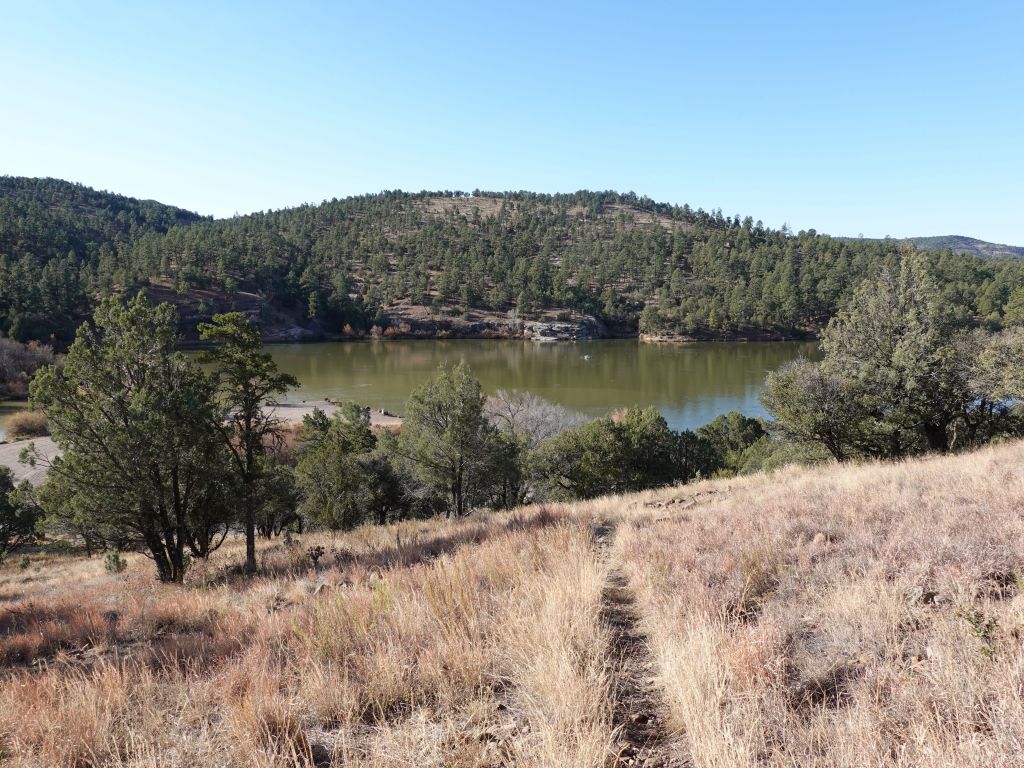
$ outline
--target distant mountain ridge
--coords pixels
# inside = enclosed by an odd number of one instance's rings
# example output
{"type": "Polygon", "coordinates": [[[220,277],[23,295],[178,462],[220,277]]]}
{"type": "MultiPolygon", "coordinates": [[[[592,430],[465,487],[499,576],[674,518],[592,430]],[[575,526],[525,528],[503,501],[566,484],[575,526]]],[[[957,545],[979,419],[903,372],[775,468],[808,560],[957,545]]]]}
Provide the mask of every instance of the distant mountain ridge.
{"type": "Polygon", "coordinates": [[[920,237],[909,238],[917,247],[926,250],[943,250],[948,249],[958,253],[967,253],[984,258],[1024,258],[1024,247],[989,242],[970,237],[958,235],[948,235],[946,236],[920,237]]]}
{"type": "MultiPolygon", "coordinates": [[[[884,238],[910,242],[916,247],[922,250],[935,251],[949,250],[955,253],[965,253],[985,259],[1017,259],[1024,258],[1024,246],[1017,246],[990,242],[962,235],[944,235],[940,236],[911,237],[907,238],[884,238]]],[[[841,238],[845,240],[863,239],[882,242],[883,238],[841,238]]]]}

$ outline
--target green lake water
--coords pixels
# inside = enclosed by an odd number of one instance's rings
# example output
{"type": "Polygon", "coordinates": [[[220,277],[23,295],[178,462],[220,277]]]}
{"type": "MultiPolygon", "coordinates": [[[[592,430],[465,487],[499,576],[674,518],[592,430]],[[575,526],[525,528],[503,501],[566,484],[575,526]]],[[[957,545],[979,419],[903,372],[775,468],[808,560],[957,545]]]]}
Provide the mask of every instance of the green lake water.
{"type": "Polygon", "coordinates": [[[296,376],[302,385],[287,398],[292,401],[338,397],[401,414],[410,391],[433,374],[441,363],[465,360],[488,393],[500,388],[529,391],[570,408],[595,416],[619,407],[656,405],[673,429],[695,428],[732,409],[754,416],[765,415],[758,398],[766,374],[802,354],[813,359],[817,356],[817,344],[805,342],[718,342],[681,345],[641,343],[634,339],[544,343],[508,340],[417,340],[267,345],[279,368],[296,376]]]}
{"type": "MultiPolygon", "coordinates": [[[[674,429],[695,428],[732,409],[754,416],[765,415],[757,399],[766,374],[800,355],[816,359],[818,350],[814,342],[720,342],[685,344],[645,344],[633,339],[543,343],[509,340],[420,340],[275,344],[266,346],[281,369],[296,376],[302,385],[287,398],[294,401],[336,397],[401,414],[409,392],[433,374],[441,363],[465,360],[488,393],[500,388],[528,391],[594,417],[620,407],[655,405],[674,429]]],[[[0,436],[8,417],[26,406],[21,403],[4,403],[0,405],[0,436]]]]}

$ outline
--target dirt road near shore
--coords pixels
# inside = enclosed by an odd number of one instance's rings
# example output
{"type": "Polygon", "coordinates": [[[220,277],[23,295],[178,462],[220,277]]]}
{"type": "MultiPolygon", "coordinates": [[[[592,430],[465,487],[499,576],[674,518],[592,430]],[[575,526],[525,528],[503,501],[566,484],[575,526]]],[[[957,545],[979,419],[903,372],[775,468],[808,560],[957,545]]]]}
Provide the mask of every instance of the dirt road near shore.
{"type": "Polygon", "coordinates": [[[33,467],[20,463],[18,459],[23,449],[31,443],[35,443],[36,447],[47,460],[59,454],[59,450],[53,440],[48,437],[17,441],[0,445],[0,466],[11,468],[16,484],[27,478],[34,485],[40,484],[45,477],[47,471],[45,467],[33,467]]]}

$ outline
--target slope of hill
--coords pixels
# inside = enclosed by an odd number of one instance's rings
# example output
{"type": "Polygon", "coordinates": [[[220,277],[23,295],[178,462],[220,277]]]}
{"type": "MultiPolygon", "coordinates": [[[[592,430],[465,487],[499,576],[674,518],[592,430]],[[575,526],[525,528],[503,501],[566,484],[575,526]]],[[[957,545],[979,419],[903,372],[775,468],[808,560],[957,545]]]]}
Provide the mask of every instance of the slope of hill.
{"type": "Polygon", "coordinates": [[[959,235],[912,237],[896,239],[892,238],[840,238],[846,241],[865,240],[876,243],[883,242],[891,242],[908,243],[921,250],[930,251],[949,251],[956,254],[966,254],[983,259],[1017,259],[1024,258],[1024,247],[999,244],[959,235]]]}
{"type": "MultiPolygon", "coordinates": [[[[521,320],[564,322],[567,333],[647,334],[677,338],[802,337],[820,330],[861,280],[902,259],[900,241],[841,240],[809,231],[772,230],[755,221],[660,203],[632,194],[582,191],[570,194],[425,192],[387,192],[220,220],[203,219],[189,212],[56,181],[7,178],[0,185],[0,331],[21,339],[52,337],[63,343],[100,296],[145,289],[182,307],[184,333],[194,332],[195,320],[228,308],[240,308],[259,320],[268,335],[298,338],[379,335],[504,335],[525,333],[521,320]]],[[[965,323],[999,324],[1011,292],[1024,284],[1024,261],[957,255],[944,251],[927,256],[955,315],[965,323]]]]}
{"type": "Polygon", "coordinates": [[[3,176],[0,180],[0,330],[20,340],[51,338],[67,341],[79,321],[87,314],[96,294],[125,283],[125,270],[117,264],[119,254],[146,235],[162,235],[172,228],[201,221],[199,214],[152,201],[139,200],[56,179],[43,179],[3,176]],[[97,283],[97,275],[107,279],[97,283]]]}
{"type": "Polygon", "coordinates": [[[965,766],[1015,765],[1024,733],[1024,702],[1021,698],[1024,532],[1019,510],[1024,488],[1024,443],[1011,443],[965,455],[927,458],[890,465],[791,467],[779,473],[450,521],[418,521],[261,544],[261,573],[250,581],[238,576],[242,545],[236,541],[190,569],[186,587],[153,584],[150,564],[132,555],[125,575],[105,574],[102,560],[63,552],[34,552],[26,565],[0,566],[0,708],[19,717],[0,719],[0,749],[11,766],[149,765],[574,766],[965,766]],[[325,548],[316,566],[306,553],[316,544],[325,548]]]}
{"type": "Polygon", "coordinates": [[[919,237],[910,238],[911,242],[918,248],[929,250],[949,250],[955,253],[967,253],[983,258],[1001,259],[1010,258],[1024,258],[1024,247],[993,243],[959,235],[919,237]]]}
{"type": "Polygon", "coordinates": [[[14,259],[26,254],[41,259],[60,258],[72,253],[81,260],[94,255],[105,245],[112,247],[135,240],[145,233],[164,233],[173,226],[194,223],[204,218],[195,213],[149,200],[140,200],[52,178],[41,179],[20,177],[0,176],[0,253],[14,259]]]}

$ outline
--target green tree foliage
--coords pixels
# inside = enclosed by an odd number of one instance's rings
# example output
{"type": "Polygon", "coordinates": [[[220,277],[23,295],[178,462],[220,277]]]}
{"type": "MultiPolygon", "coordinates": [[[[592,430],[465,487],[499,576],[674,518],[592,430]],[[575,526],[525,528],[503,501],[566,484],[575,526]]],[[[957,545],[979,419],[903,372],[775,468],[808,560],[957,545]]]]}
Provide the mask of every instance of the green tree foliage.
{"type": "Polygon", "coordinates": [[[367,521],[386,522],[390,513],[402,511],[406,505],[401,481],[387,454],[377,448],[377,440],[371,429],[368,410],[347,401],[329,418],[319,408],[304,419],[302,455],[295,470],[302,499],[301,512],[307,519],[332,530],[349,529],[367,521]]]}
{"type": "Polygon", "coordinates": [[[1004,315],[1003,322],[1008,326],[1017,327],[1024,326],[1024,285],[1013,289],[1008,298],[1004,310],[1004,315]]]}
{"type": "Polygon", "coordinates": [[[359,473],[362,479],[358,492],[359,506],[365,511],[368,520],[382,525],[390,521],[411,516],[417,512],[417,499],[409,494],[407,484],[396,467],[392,452],[385,448],[362,454],[356,457],[359,473]]]}
{"type": "Polygon", "coordinates": [[[713,453],[712,462],[717,465],[720,473],[737,474],[741,472],[747,459],[746,453],[751,446],[765,438],[767,434],[760,421],[737,412],[733,411],[722,415],[697,430],[697,435],[705,441],[713,453]]]}
{"type": "Polygon", "coordinates": [[[0,563],[4,560],[8,554],[36,541],[38,537],[37,524],[40,518],[38,507],[29,501],[27,489],[16,489],[11,470],[6,467],[0,467],[0,563]]]}
{"type": "Polygon", "coordinates": [[[569,429],[579,426],[586,421],[581,415],[530,393],[503,390],[499,390],[485,402],[485,417],[502,435],[515,458],[511,471],[504,473],[503,487],[500,494],[502,506],[510,506],[537,498],[538,490],[534,485],[527,470],[532,452],[545,441],[569,429]]]}
{"type": "MultiPolygon", "coordinates": [[[[214,221],[174,208],[99,192],[57,180],[0,178],[0,330],[18,339],[66,339],[97,297],[142,287],[180,290],[175,300],[186,304],[195,290],[214,291],[230,304],[242,289],[259,296],[271,312],[281,312],[317,331],[365,330],[390,325],[389,309],[412,304],[460,314],[470,308],[526,316],[543,309],[598,315],[619,330],[703,336],[776,334],[795,335],[818,332],[849,299],[855,287],[887,266],[897,271],[903,257],[899,241],[839,240],[810,230],[796,234],[713,212],[661,204],[632,194],[583,191],[562,196],[524,193],[388,192],[214,221]]],[[[1024,261],[987,259],[940,249],[925,256],[949,316],[959,325],[997,325],[1019,321],[1024,261]]]]}
{"type": "Polygon", "coordinates": [[[89,314],[93,295],[107,296],[114,290],[127,291],[142,284],[143,279],[160,271],[159,255],[149,247],[134,248],[147,237],[160,237],[176,226],[186,226],[202,219],[196,214],[150,201],[141,201],[54,179],[38,179],[0,176],[0,330],[16,340],[45,339],[54,336],[67,343],[72,338],[77,323],[89,314]],[[148,251],[150,259],[140,258],[148,251]]]}
{"type": "Polygon", "coordinates": [[[344,445],[329,434],[307,450],[296,468],[297,485],[302,499],[300,510],[305,518],[331,530],[350,529],[363,521],[363,511],[359,506],[359,491],[362,479],[355,456],[345,450],[344,445]]]}
{"type": "Polygon", "coordinates": [[[300,497],[293,468],[285,464],[269,461],[258,482],[255,493],[256,503],[256,531],[266,539],[279,535],[287,528],[294,526],[301,531],[302,525],[302,518],[298,511],[300,497]]]}
{"type": "Polygon", "coordinates": [[[141,294],[125,305],[111,298],[99,305],[92,326],[83,324],[61,367],[45,367],[31,384],[32,405],[46,411],[52,435],[64,454],[53,460],[43,498],[55,501],[54,520],[67,520],[71,529],[83,532],[90,541],[123,549],[140,549],[154,560],[160,580],[181,581],[184,575],[186,550],[203,557],[219,543],[230,520],[227,499],[227,467],[213,407],[213,384],[201,370],[176,350],[175,313],[168,304],[153,308],[141,294]]]}
{"type": "Polygon", "coordinates": [[[515,468],[515,446],[490,424],[484,414],[485,398],[479,385],[464,362],[451,369],[443,365],[435,377],[414,390],[408,401],[397,450],[406,461],[411,472],[421,483],[449,499],[448,516],[464,516],[473,505],[485,503],[499,494],[506,478],[515,468]]]}
{"type": "Polygon", "coordinates": [[[876,279],[864,282],[827,327],[821,339],[825,357],[817,366],[800,360],[768,376],[762,399],[782,434],[806,442],[820,442],[839,461],[859,455],[896,458],[926,451],[945,451],[977,444],[1001,432],[1014,429],[1013,400],[1021,388],[1010,367],[1007,381],[999,383],[992,361],[1012,356],[1013,334],[990,339],[986,334],[959,329],[948,311],[924,260],[910,254],[896,270],[886,270],[876,279]]]}
{"type": "Polygon", "coordinates": [[[212,322],[199,325],[201,339],[215,346],[204,358],[216,367],[215,378],[218,407],[213,421],[221,430],[224,443],[231,455],[239,492],[246,538],[246,570],[251,573],[256,571],[255,541],[258,510],[260,506],[259,484],[271,468],[266,459],[268,446],[280,440],[281,423],[274,413],[275,399],[299,384],[294,376],[280,372],[270,355],[263,351],[259,329],[238,312],[213,315],[212,322]]]}
{"type": "Polygon", "coordinates": [[[562,433],[540,445],[531,456],[532,467],[543,496],[556,499],[590,498],[617,490],[621,488],[624,449],[618,438],[616,424],[608,417],[591,421],[579,427],[562,433]]]}
{"type": "Polygon", "coordinates": [[[1024,398],[1024,329],[1014,328],[981,340],[979,352],[972,373],[971,385],[983,397],[991,401],[1006,402],[1024,398]]]}
{"type": "Polygon", "coordinates": [[[544,496],[557,499],[590,498],[607,494],[628,492],[686,481],[702,474],[710,474],[716,468],[714,449],[707,441],[691,432],[676,433],[670,430],[656,408],[630,409],[617,421],[609,417],[597,419],[561,433],[541,444],[531,455],[531,466],[537,485],[544,496]]]}
{"type": "Polygon", "coordinates": [[[822,336],[823,370],[853,382],[865,407],[877,417],[876,436],[894,457],[911,452],[921,438],[931,450],[946,450],[949,446],[949,427],[969,406],[973,399],[965,384],[963,367],[956,364],[956,349],[951,341],[956,330],[940,300],[936,286],[921,259],[906,258],[898,270],[887,269],[876,279],[864,283],[855,291],[849,304],[832,320],[822,336]]]}
{"type": "Polygon", "coordinates": [[[869,413],[860,403],[853,383],[837,375],[825,372],[819,365],[801,359],[792,362],[769,374],[761,395],[761,401],[774,420],[774,426],[783,437],[802,444],[822,444],[837,461],[843,461],[856,455],[865,448],[865,436],[868,431],[869,413]]]}

